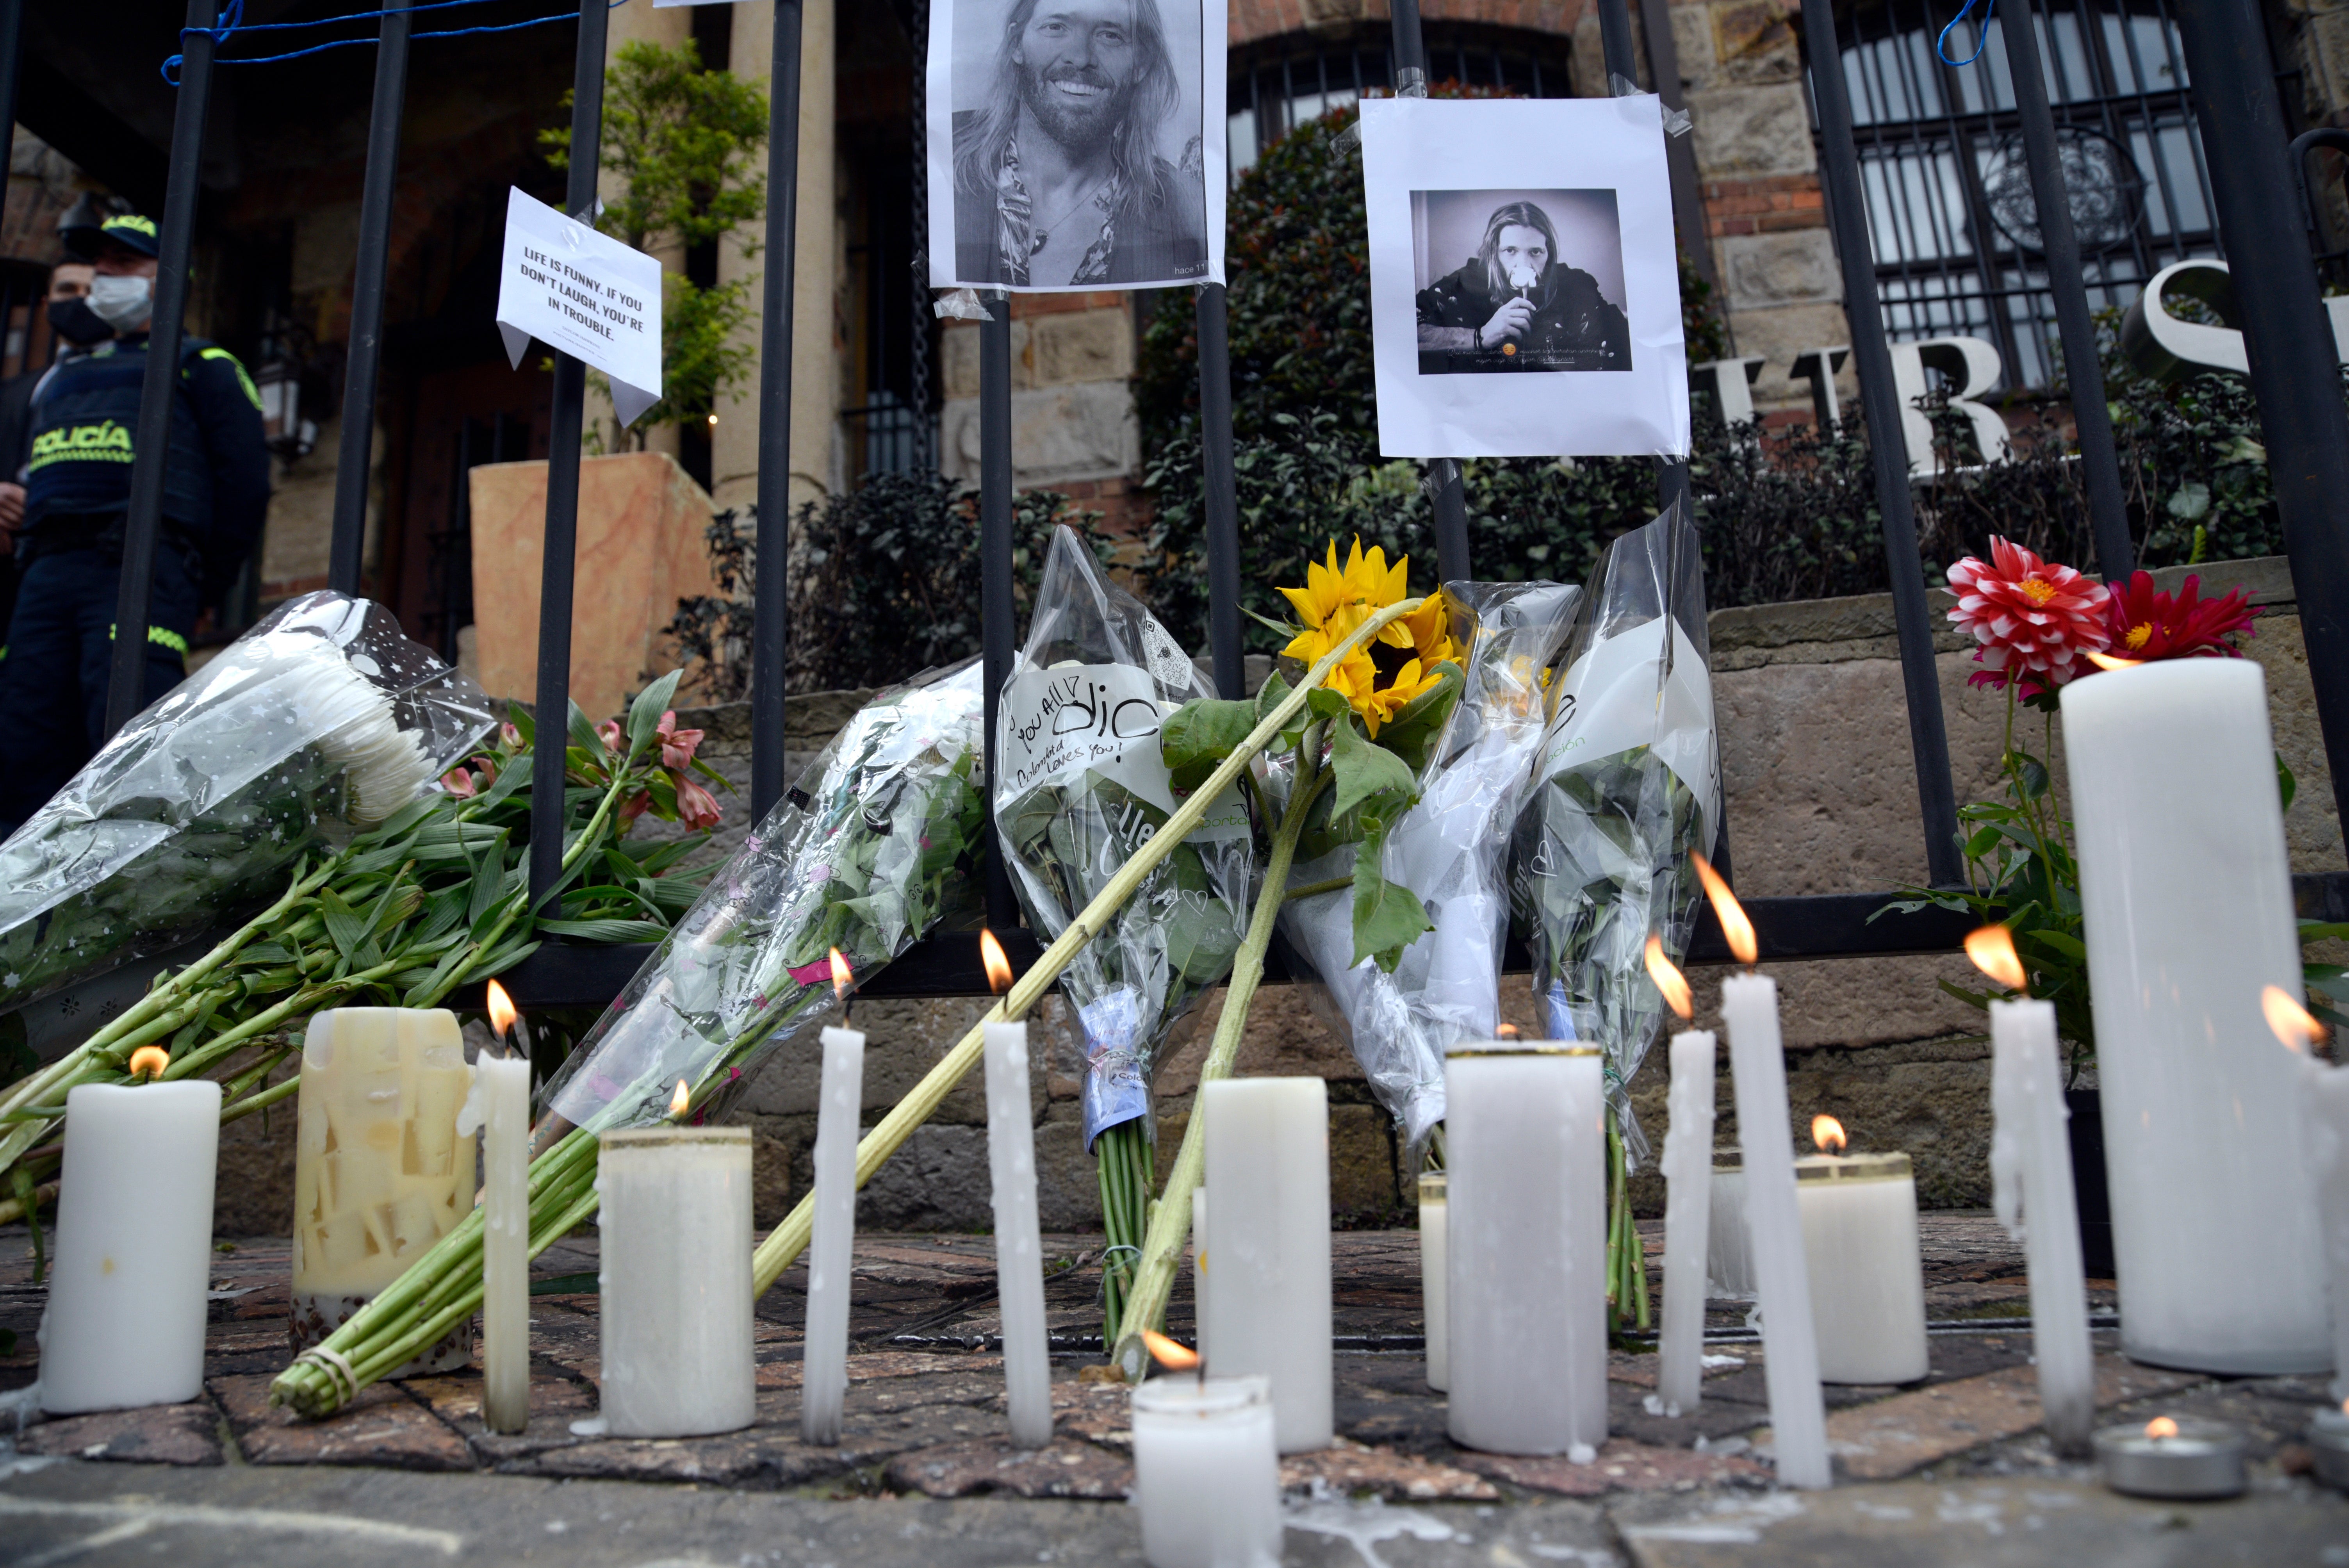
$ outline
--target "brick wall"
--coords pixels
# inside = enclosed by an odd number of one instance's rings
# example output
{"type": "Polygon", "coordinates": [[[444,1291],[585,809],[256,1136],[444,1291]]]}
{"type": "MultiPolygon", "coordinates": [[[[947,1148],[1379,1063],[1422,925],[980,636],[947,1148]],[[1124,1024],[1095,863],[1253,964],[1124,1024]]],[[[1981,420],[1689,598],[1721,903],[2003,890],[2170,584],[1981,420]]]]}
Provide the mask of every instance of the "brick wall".
{"type": "MultiPolygon", "coordinates": [[[[1015,485],[1056,490],[1104,514],[1114,527],[1131,527],[1147,509],[1135,483],[1142,458],[1130,381],[1134,372],[1134,321],[1130,295],[1121,292],[1013,295],[1011,334],[1015,485]]],[[[940,467],[945,473],[976,484],[979,470],[979,329],[976,324],[956,322],[943,333],[940,355],[945,400],[941,415],[940,467]]]]}

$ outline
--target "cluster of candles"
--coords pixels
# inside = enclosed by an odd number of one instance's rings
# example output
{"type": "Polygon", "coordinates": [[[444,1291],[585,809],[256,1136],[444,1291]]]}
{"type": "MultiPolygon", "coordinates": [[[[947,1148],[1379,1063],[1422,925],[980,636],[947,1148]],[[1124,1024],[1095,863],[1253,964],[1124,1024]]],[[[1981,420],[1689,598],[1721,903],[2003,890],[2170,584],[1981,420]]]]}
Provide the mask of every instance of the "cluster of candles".
{"type": "MultiPolygon", "coordinates": [[[[2214,1373],[2349,1370],[2349,1071],[2314,1058],[2322,1026],[2295,1001],[2300,967],[2261,674],[2249,661],[2189,660],[2073,683],[2063,706],[2075,799],[2085,799],[2078,846],[2129,1355],[2214,1373]],[[2291,1051],[2244,1046],[2260,1016],[2291,1051]]],[[[1912,1382],[1929,1372],[1914,1179],[1904,1153],[1848,1153],[1833,1118],[1816,1118],[1813,1157],[1759,1132],[1790,1121],[1777,993],[1734,896],[1700,857],[1697,869],[1743,970],[1720,991],[1744,1149],[1733,1171],[1714,1166],[1715,1037],[1692,1028],[1672,1036],[1659,1407],[1684,1414],[1700,1402],[1707,1275],[1736,1274],[1759,1300],[1777,1479],[1798,1489],[1831,1483],[1821,1383],[1912,1382]]],[[[1334,1436],[1327,1089],[1314,1078],[1225,1080],[1202,1087],[1206,1177],[1194,1204],[1198,1350],[1147,1336],[1173,1374],[1136,1387],[1132,1421],[1146,1558],[1161,1568],[1278,1557],[1278,1454],[1327,1447],[1334,1436]]],[[[1429,1371],[1456,1443],[1495,1452],[1589,1459],[1608,1438],[1604,1091],[1595,1047],[1506,1039],[1454,1048],[1445,1062],[1450,1168],[1420,1184],[1429,1371]]],[[[386,1285],[472,1206],[471,1134],[481,1131],[483,1415],[492,1430],[520,1431],[528,1419],[529,1056],[514,1008],[492,981],[490,1005],[502,1047],[467,1068],[450,1013],[347,1008],[311,1021],[298,1109],[295,1341],[314,1340],[386,1285]]],[[[169,1056],[150,1046],[130,1057],[131,1083],[72,1090],[41,1373],[43,1407],[64,1414],[191,1399],[201,1388],[220,1087],[167,1080],[169,1056]]],[[[754,1419],[749,1133],[691,1124],[692,1087],[678,1081],[667,1124],[601,1136],[603,1430],[670,1439],[738,1429],[754,1419]]],[[[2095,1396],[2054,1006],[2033,998],[2009,934],[1989,926],[1966,944],[1976,964],[2014,995],[1992,1003],[1995,1206],[2026,1247],[2034,1359],[2047,1432],[2060,1453],[2097,1457],[2116,1489],[2172,1497],[2228,1496],[2243,1489],[2243,1438],[2223,1426],[2171,1419],[2092,1433],[2095,1396]]],[[[1052,1434],[1026,1025],[995,1021],[985,1031],[986,1082],[1008,1412],[1015,1442],[1041,1447],[1052,1434]]],[[[845,1026],[852,975],[833,953],[843,1023],[823,1031],[803,1374],[802,1437],[841,1440],[864,1035],[845,1026]]],[[[2349,1487],[2349,1402],[2310,1425],[2318,1473],[2349,1487]]],[[[1674,1011],[1692,1018],[1691,988],[1651,938],[1649,972],[1674,1011]]],[[[983,936],[996,990],[1011,984],[999,944],[983,936]]],[[[441,1346],[406,1371],[465,1356],[441,1346]]]]}

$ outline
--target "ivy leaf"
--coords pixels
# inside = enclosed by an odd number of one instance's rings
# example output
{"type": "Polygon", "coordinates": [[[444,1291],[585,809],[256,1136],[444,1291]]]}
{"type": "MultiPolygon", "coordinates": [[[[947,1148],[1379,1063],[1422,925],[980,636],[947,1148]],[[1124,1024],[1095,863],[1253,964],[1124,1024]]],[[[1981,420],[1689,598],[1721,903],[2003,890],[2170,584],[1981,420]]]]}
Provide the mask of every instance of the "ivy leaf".
{"type": "Polygon", "coordinates": [[[631,761],[643,753],[656,734],[661,715],[670,708],[683,672],[677,669],[661,677],[644,689],[630,706],[627,726],[631,761]]]}
{"type": "Polygon", "coordinates": [[[1351,723],[1340,723],[1332,729],[1332,763],[1336,772],[1332,808],[1332,817],[1341,817],[1367,803],[1373,807],[1375,815],[1390,822],[1418,798],[1413,771],[1392,752],[1366,739],[1351,723]]]}
{"type": "Polygon", "coordinates": [[[1383,879],[1380,867],[1384,833],[1361,841],[1356,852],[1352,911],[1354,940],[1353,964],[1358,965],[1367,958],[1375,958],[1381,969],[1392,975],[1405,949],[1433,927],[1422,902],[1407,886],[1383,879]]]}
{"type": "Polygon", "coordinates": [[[1161,730],[1161,753],[1169,769],[1172,786],[1178,794],[1186,795],[1205,783],[1221,762],[1229,757],[1258,722],[1256,706],[1247,701],[1201,698],[1185,703],[1165,720],[1161,730]]]}

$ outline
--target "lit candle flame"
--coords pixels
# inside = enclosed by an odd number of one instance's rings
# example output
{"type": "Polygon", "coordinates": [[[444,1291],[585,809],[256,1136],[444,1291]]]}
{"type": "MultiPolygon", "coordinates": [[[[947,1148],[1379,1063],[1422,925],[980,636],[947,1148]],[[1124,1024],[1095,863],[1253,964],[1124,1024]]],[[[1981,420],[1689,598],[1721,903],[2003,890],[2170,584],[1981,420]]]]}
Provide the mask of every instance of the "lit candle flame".
{"type": "Polygon", "coordinates": [[[1193,1370],[1200,1365],[1200,1357],[1196,1353],[1167,1336],[1154,1330],[1145,1328],[1141,1331],[1141,1337],[1154,1360],[1172,1370],[1193,1370]]]}
{"type": "Polygon", "coordinates": [[[2096,650],[2085,650],[2085,656],[2101,669],[2107,671],[2118,671],[2140,666],[2146,661],[2116,656],[2096,650]]]}
{"type": "Polygon", "coordinates": [[[1499,1039],[1514,1039],[1519,1037],[1520,1032],[1516,1026],[1512,1024],[1504,1022],[1496,1025],[1495,1030],[1495,1038],[1499,1039]]]}
{"type": "Polygon", "coordinates": [[[1973,964],[1992,980],[2018,993],[2027,993],[2027,977],[2009,930],[2003,924],[1992,924],[1970,932],[1964,939],[1965,952],[1973,964]]]}
{"type": "Polygon", "coordinates": [[[1816,1144],[1822,1152],[1840,1153],[1847,1147],[1847,1140],[1845,1130],[1838,1119],[1829,1115],[1821,1114],[1814,1116],[1811,1130],[1816,1144]]]}
{"type": "Polygon", "coordinates": [[[838,948],[834,947],[830,950],[830,971],[836,996],[844,1002],[854,980],[852,966],[838,948]]]}
{"type": "Polygon", "coordinates": [[[496,1034],[502,1041],[505,1038],[518,1019],[518,1011],[507,992],[496,978],[487,981],[486,992],[488,1015],[496,1034]]]}
{"type": "Polygon", "coordinates": [[[1702,854],[1692,851],[1691,858],[1714,910],[1733,954],[1742,963],[1752,966],[1758,962],[1758,945],[1754,927],[1732,891],[1702,854]]]}
{"type": "Polygon", "coordinates": [[[2326,1038],[2330,1031],[2287,992],[2279,986],[2269,985],[2263,988],[2261,998],[2262,1010],[2270,1027],[2286,1047],[2297,1053],[2307,1054],[2311,1046],[2326,1038]]]}
{"type": "Polygon", "coordinates": [[[128,1070],[134,1082],[145,1077],[160,1081],[170,1065],[171,1059],[169,1053],[159,1046],[148,1045],[137,1048],[129,1058],[128,1070]]]}
{"type": "Polygon", "coordinates": [[[687,1079],[680,1078],[677,1084],[669,1104],[669,1116],[676,1117],[683,1115],[690,1106],[690,1090],[687,1079]]]}
{"type": "Polygon", "coordinates": [[[2156,1439],[2177,1437],[2179,1432],[2178,1424],[2173,1419],[2165,1416],[2156,1418],[2147,1423],[2144,1433],[2147,1439],[2156,1439]]]}
{"type": "Polygon", "coordinates": [[[1679,1017],[1685,1021],[1692,1019],[1692,995],[1685,977],[1665,954],[1660,935],[1652,934],[1648,938],[1645,950],[1645,963],[1648,973],[1667,1004],[1679,1017]]]}
{"type": "Polygon", "coordinates": [[[991,991],[999,995],[1009,989],[1014,979],[1012,968],[999,942],[990,930],[982,926],[979,938],[980,952],[991,991]]]}

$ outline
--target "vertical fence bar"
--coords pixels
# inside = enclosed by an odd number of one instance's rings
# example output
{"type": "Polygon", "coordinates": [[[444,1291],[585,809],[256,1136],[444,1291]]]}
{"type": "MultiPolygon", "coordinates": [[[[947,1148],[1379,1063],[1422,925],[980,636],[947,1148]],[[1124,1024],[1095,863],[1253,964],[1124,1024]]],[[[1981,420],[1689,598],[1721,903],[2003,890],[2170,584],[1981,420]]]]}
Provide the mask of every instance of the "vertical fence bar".
{"type": "Polygon", "coordinates": [[[2101,370],[2066,182],[2058,155],[2054,126],[2038,48],[2033,14],[2028,4],[2012,4],[2000,18],[2013,86],[2072,399],[2098,568],[2108,582],[2124,582],[2133,570],[2133,551],[2115,438],[2101,370]]]}
{"type": "Polygon", "coordinates": [[[143,707],[152,570],[158,538],[186,304],[215,40],[208,31],[216,17],[214,0],[190,0],[181,43],[181,65],[160,237],[160,253],[127,512],[106,716],[107,733],[115,733],[143,707]]]}
{"type": "Polygon", "coordinates": [[[753,707],[751,821],[762,822],[786,787],[786,696],[789,600],[790,464],[802,0],[774,0],[771,58],[768,200],[760,387],[752,672],[750,691],[753,707]]]}
{"type": "MultiPolygon", "coordinates": [[[[1689,261],[1697,274],[1717,292],[1721,284],[1709,244],[1700,178],[1693,156],[1692,136],[1674,136],[1666,140],[1676,226],[1689,261]]],[[[1652,83],[1668,111],[1685,109],[1675,43],[1671,27],[1669,0],[1640,0],[1643,39],[1652,83]]]]}
{"type": "MultiPolygon", "coordinates": [[[[554,357],[541,592],[531,807],[531,896],[533,912],[540,909],[559,881],[563,844],[565,753],[570,696],[568,686],[585,368],[582,361],[558,351],[554,357]]],[[[564,209],[581,222],[592,222],[597,182],[607,16],[606,0],[581,0],[564,209]]]]}
{"type": "Polygon", "coordinates": [[[406,11],[410,0],[382,0],[387,13],[381,19],[362,198],[332,524],[328,579],[331,589],[354,596],[360,592],[366,523],[369,506],[376,399],[378,381],[390,223],[396,191],[411,18],[406,11]]]}
{"type": "Polygon", "coordinates": [[[1809,79],[1821,133],[1823,177],[1829,224],[1842,274],[1845,302],[1882,519],[1882,530],[1894,605],[1930,882],[1953,886],[1963,879],[1949,752],[1901,427],[1899,405],[1880,310],[1849,106],[1842,73],[1831,0],[1802,0],[1809,79]]]}
{"type": "Polygon", "coordinates": [[[1210,282],[1198,287],[1195,306],[1201,406],[1205,510],[1209,598],[1209,641],[1215,685],[1219,697],[1235,700],[1245,696],[1245,669],[1239,596],[1240,577],[1226,286],[1210,282]]]}
{"type": "MultiPolygon", "coordinates": [[[[1014,656],[1016,631],[1012,578],[1012,509],[1014,480],[1011,410],[1010,296],[1007,291],[988,290],[982,294],[989,315],[980,326],[980,534],[984,738],[988,777],[993,780],[1001,691],[1014,656]]],[[[990,811],[987,837],[985,902],[988,923],[1007,932],[1019,923],[1004,851],[990,811]]]]}
{"type": "MultiPolygon", "coordinates": [[[[1439,581],[1465,581],[1470,575],[1471,559],[1463,482],[1458,464],[1449,458],[1435,460],[1425,480],[1431,497],[1439,581]]],[[[1392,0],[1391,30],[1396,90],[1399,96],[1425,96],[1428,66],[1418,0],[1392,0]]]]}
{"type": "MultiPolygon", "coordinates": [[[[20,67],[23,0],[0,0],[0,171],[10,166],[20,67]]],[[[20,372],[34,364],[30,352],[34,333],[34,319],[40,312],[36,305],[27,309],[27,322],[24,342],[26,348],[19,362],[20,372]]],[[[0,331],[5,331],[5,318],[0,318],[0,331]]]]}
{"type": "Polygon", "coordinates": [[[2345,412],[2335,353],[2297,201],[2283,118],[2259,7],[2243,0],[2180,0],[2178,15],[2251,372],[2289,559],[2336,806],[2349,814],[2349,412],[2345,412]]]}

